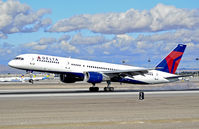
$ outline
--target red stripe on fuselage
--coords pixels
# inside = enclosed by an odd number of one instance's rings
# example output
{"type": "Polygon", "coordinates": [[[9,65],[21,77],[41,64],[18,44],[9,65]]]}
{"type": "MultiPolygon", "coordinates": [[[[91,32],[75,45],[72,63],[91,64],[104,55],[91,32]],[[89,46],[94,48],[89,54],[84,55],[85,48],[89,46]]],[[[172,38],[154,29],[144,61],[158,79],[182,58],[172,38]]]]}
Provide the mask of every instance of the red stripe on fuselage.
{"type": "MultiPolygon", "coordinates": [[[[169,73],[172,73],[172,67],[175,59],[181,56],[182,56],[183,52],[179,52],[173,51],[165,58],[166,60],[169,71],[169,73]]],[[[180,58],[179,60],[175,62],[173,73],[175,73],[175,69],[176,70],[178,65],[180,61],[180,58]]]]}

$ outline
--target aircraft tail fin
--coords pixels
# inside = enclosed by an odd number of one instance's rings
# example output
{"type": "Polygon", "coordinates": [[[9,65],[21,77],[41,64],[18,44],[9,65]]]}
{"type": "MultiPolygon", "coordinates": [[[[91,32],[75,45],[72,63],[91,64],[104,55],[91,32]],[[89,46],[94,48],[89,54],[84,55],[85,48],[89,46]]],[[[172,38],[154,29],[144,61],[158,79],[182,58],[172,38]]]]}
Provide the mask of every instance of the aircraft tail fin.
{"type": "Polygon", "coordinates": [[[165,58],[156,66],[159,69],[156,69],[161,71],[170,73],[175,74],[176,71],[181,59],[183,54],[186,47],[186,45],[182,44],[178,44],[178,46],[165,58]]]}

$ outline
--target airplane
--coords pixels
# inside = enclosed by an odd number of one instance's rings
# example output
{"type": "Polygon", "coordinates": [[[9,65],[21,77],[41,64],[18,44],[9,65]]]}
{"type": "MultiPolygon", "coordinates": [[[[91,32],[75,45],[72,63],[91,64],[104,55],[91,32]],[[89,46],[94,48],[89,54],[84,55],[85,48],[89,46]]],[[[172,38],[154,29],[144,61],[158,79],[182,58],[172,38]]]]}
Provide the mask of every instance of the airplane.
{"type": "Polygon", "coordinates": [[[4,78],[0,78],[0,82],[22,82],[23,81],[21,77],[8,77],[4,78]]]}
{"type": "Polygon", "coordinates": [[[43,80],[50,79],[50,77],[49,79],[50,75],[47,75],[43,77],[36,77],[36,75],[31,76],[33,77],[28,77],[24,79],[31,83],[32,83],[33,85],[34,81],[38,81],[43,80]]]}
{"type": "Polygon", "coordinates": [[[37,77],[34,75],[31,77],[24,77],[24,75],[19,76],[21,77],[12,77],[0,78],[0,82],[29,82],[33,84],[35,80],[36,81],[48,79],[50,79],[49,76],[49,75],[42,77],[37,77]]]}
{"type": "Polygon", "coordinates": [[[104,87],[104,91],[114,91],[114,87],[111,87],[111,82],[129,83],[134,84],[156,84],[174,82],[180,80],[178,79],[184,76],[180,75],[176,75],[175,73],[184,52],[186,45],[178,44],[176,48],[154,68],[145,68],[126,65],[108,63],[77,59],[60,57],[47,55],[33,54],[23,54],[19,55],[8,63],[9,66],[15,68],[25,70],[44,72],[59,74],[60,76],[60,81],[67,83],[74,83],[78,81],[85,81],[93,85],[89,88],[89,91],[95,92],[99,91],[99,87],[96,87],[95,84],[103,82],[107,82],[107,86],[104,87]]]}

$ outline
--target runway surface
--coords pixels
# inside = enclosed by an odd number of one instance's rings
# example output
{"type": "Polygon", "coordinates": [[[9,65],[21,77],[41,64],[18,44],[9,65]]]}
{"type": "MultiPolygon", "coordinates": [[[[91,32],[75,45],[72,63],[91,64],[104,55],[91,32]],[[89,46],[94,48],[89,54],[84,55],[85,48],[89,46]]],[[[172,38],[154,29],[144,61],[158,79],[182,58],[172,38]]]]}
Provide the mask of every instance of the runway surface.
{"type": "MultiPolygon", "coordinates": [[[[135,86],[135,88],[131,88],[125,89],[124,87],[116,86],[116,92],[108,92],[90,93],[87,88],[78,87],[75,83],[75,89],[68,89],[69,84],[67,84],[65,88],[61,87],[56,89],[54,85],[40,88],[39,84],[34,87],[38,87],[33,89],[33,86],[27,86],[24,84],[21,88],[19,84],[15,87],[11,85],[7,86],[0,86],[0,129],[113,129],[122,129],[126,128],[129,129],[133,128],[140,129],[146,128],[157,129],[198,129],[199,125],[199,92],[197,89],[197,84],[188,87],[189,91],[186,91],[187,86],[183,86],[179,89],[174,89],[170,88],[170,92],[168,88],[153,87],[146,90],[144,100],[138,100],[138,91],[147,88],[140,86],[135,86]],[[159,91],[164,89],[168,91],[159,91]],[[149,90],[157,90],[155,92],[149,90]]],[[[180,83],[175,83],[169,86],[169,87],[177,85],[184,85],[180,83]]],[[[104,87],[103,83],[100,87],[104,87]]]]}

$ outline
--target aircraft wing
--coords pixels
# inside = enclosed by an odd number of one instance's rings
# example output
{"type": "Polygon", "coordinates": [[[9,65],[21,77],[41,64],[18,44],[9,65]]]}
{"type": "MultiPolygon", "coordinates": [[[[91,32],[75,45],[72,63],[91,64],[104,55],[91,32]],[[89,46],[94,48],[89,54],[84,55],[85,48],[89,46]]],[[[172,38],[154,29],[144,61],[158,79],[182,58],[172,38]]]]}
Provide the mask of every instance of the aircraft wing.
{"type": "Polygon", "coordinates": [[[153,69],[139,68],[141,69],[137,69],[123,70],[111,71],[107,71],[101,72],[104,74],[110,77],[110,78],[115,77],[119,77],[132,76],[139,75],[143,75],[147,73],[148,73],[149,70],[153,70],[153,69]]]}

